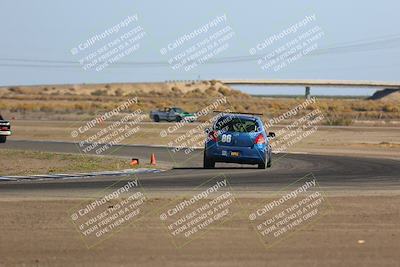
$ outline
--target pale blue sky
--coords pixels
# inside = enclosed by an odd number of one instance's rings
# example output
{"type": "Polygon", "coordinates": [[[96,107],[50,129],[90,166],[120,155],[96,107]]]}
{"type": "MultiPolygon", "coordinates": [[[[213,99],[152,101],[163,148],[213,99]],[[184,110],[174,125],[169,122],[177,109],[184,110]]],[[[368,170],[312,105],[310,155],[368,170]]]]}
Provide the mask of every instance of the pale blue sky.
{"type": "MultiPolygon", "coordinates": [[[[246,1],[238,2],[225,0],[213,1],[209,0],[197,1],[161,1],[149,0],[145,1],[73,0],[1,0],[0,5],[0,85],[121,82],[137,82],[188,79],[227,79],[233,78],[264,79],[334,79],[399,81],[400,57],[400,19],[398,13],[400,9],[400,2],[394,0],[374,1],[370,0],[334,1],[246,1]],[[230,48],[217,57],[228,57],[249,56],[249,49],[267,37],[282,30],[309,15],[316,14],[317,20],[315,24],[322,28],[326,34],[317,44],[322,48],[334,47],[321,54],[302,58],[279,72],[265,72],[253,61],[203,65],[189,72],[173,70],[168,66],[156,67],[138,67],[108,68],[101,72],[85,71],[78,66],[72,67],[52,67],[47,64],[36,60],[63,61],[77,61],[77,58],[71,55],[70,50],[86,39],[116,24],[124,18],[138,13],[139,23],[148,34],[142,41],[140,51],[121,60],[130,62],[167,61],[159,52],[160,48],[180,36],[193,30],[219,15],[227,14],[227,22],[234,30],[235,36],[230,42],[230,48]],[[345,45],[361,40],[361,44],[351,48],[345,45]],[[382,39],[386,42],[377,42],[382,39]]],[[[294,92],[285,87],[273,91],[283,93],[294,92]]],[[[365,93],[369,90],[353,89],[349,94],[365,93]]],[[[264,89],[250,88],[250,92],[261,93],[264,89]]],[[[331,93],[340,92],[335,89],[331,93]]]]}

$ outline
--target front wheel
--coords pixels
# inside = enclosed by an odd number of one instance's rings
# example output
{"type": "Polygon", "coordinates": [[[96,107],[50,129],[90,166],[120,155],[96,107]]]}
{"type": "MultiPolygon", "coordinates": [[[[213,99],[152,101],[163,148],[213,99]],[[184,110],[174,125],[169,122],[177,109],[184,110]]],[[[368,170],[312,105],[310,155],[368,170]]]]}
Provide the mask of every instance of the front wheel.
{"type": "Polygon", "coordinates": [[[215,161],[211,159],[206,157],[206,153],[204,151],[203,164],[204,169],[210,169],[215,168],[215,161]]]}
{"type": "Polygon", "coordinates": [[[161,121],[160,120],[159,116],[157,115],[154,116],[154,121],[157,122],[161,121]]]}
{"type": "Polygon", "coordinates": [[[5,143],[6,141],[6,136],[0,136],[0,143],[5,143]]]}

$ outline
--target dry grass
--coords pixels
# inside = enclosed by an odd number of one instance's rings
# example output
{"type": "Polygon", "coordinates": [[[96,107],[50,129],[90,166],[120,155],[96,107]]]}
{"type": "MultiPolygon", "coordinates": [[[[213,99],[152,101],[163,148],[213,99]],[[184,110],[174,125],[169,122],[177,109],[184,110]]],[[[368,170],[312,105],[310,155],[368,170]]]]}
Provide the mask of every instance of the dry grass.
{"type": "MultiPolygon", "coordinates": [[[[301,97],[297,99],[279,98],[253,97],[230,88],[216,81],[189,83],[132,84],[115,84],[46,86],[24,87],[0,88],[0,109],[4,115],[26,119],[63,119],[82,120],[113,109],[130,97],[138,97],[139,102],[136,106],[131,106],[128,112],[139,108],[146,113],[153,109],[168,106],[179,106],[189,111],[197,111],[213,102],[216,98],[227,97],[229,104],[227,108],[239,112],[253,112],[265,114],[265,118],[270,118],[281,115],[304,101],[301,97]]],[[[371,100],[347,99],[321,99],[300,112],[297,117],[305,114],[312,110],[319,109],[324,113],[326,118],[325,125],[350,125],[355,120],[400,120],[400,104],[396,102],[371,100]]]]}
{"type": "Polygon", "coordinates": [[[131,168],[128,160],[125,160],[116,158],[89,156],[85,155],[67,154],[43,152],[2,149],[2,153],[0,155],[0,175],[25,175],[57,173],[63,173],[86,172],[95,171],[116,170],[127,169],[131,168]]]}

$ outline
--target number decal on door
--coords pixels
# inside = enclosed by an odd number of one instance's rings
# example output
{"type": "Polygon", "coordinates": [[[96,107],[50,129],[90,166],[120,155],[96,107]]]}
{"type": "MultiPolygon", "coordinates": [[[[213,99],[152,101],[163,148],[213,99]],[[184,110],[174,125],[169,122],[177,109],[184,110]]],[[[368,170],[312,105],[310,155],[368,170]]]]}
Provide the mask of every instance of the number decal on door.
{"type": "Polygon", "coordinates": [[[228,143],[230,143],[232,139],[232,136],[230,134],[226,135],[228,134],[223,134],[221,138],[221,142],[228,143]]]}

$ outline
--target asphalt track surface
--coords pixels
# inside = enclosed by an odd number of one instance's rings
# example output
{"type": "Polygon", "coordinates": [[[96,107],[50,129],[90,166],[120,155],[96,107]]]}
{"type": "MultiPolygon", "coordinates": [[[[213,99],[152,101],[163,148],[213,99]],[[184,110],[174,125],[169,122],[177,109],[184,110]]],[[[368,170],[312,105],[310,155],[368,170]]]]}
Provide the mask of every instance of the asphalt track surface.
{"type": "MultiPolygon", "coordinates": [[[[300,154],[274,154],[272,168],[264,170],[259,170],[254,166],[249,166],[230,164],[217,164],[216,169],[202,169],[202,162],[203,151],[198,149],[188,155],[182,152],[173,153],[167,147],[132,146],[120,145],[108,151],[110,155],[129,158],[135,157],[147,161],[152,153],[156,155],[158,162],[162,165],[171,167],[160,173],[149,173],[137,175],[143,187],[148,189],[173,191],[183,189],[194,188],[213,177],[224,174],[232,187],[241,190],[274,190],[282,188],[311,173],[315,176],[320,186],[326,190],[345,190],[354,189],[383,190],[398,189],[400,185],[400,161],[387,159],[300,154]]],[[[65,190],[96,189],[100,190],[121,179],[121,177],[96,177],[71,180],[0,182],[0,192],[5,192],[25,190],[43,190],[60,189],[65,190]]],[[[61,142],[23,141],[10,140],[0,146],[0,150],[3,148],[42,151],[69,153],[81,153],[77,144],[61,142]]]]}

